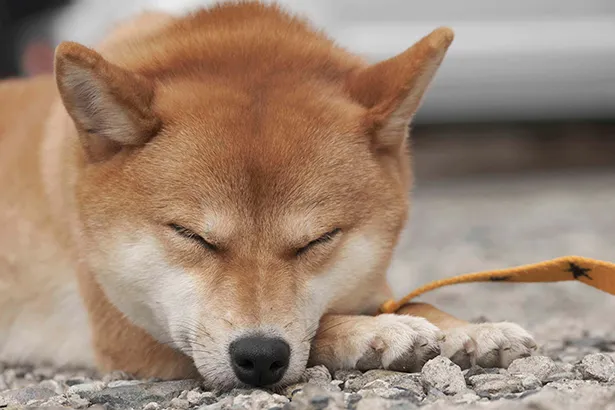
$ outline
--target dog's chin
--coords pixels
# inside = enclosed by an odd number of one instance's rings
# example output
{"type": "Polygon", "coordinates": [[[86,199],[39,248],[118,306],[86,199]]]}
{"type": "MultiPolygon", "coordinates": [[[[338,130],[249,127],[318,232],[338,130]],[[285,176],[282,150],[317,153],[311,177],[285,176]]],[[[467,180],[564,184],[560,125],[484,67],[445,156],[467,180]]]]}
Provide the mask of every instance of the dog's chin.
{"type": "Polygon", "coordinates": [[[236,378],[232,372],[221,372],[218,370],[214,371],[200,370],[203,380],[203,387],[210,390],[224,392],[232,390],[237,388],[242,389],[251,389],[256,388],[270,390],[274,392],[279,392],[284,388],[295,383],[300,382],[304,371],[299,372],[298,375],[286,376],[280,381],[274,384],[262,386],[253,386],[243,383],[236,378]]]}

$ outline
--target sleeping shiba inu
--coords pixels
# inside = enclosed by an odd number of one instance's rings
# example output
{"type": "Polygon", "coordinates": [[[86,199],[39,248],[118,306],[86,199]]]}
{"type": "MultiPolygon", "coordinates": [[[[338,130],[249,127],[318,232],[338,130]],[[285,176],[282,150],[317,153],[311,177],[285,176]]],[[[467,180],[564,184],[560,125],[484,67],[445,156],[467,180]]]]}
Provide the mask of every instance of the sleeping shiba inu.
{"type": "Polygon", "coordinates": [[[530,354],[536,345],[527,331],[511,323],[470,324],[424,304],[408,304],[396,314],[376,314],[380,304],[391,296],[385,274],[408,212],[412,176],[407,133],[411,120],[453,37],[452,30],[440,27],[401,54],[372,66],[341,48],[305,22],[273,6],[251,2],[222,4],[181,18],[163,14],[144,14],[116,28],[96,51],[74,43],[62,43],[55,52],[55,76],[0,82],[0,361],[98,367],[101,371],[122,370],[142,377],[179,378],[200,376],[211,388],[226,389],[243,385],[274,387],[298,381],[307,364],[339,368],[419,370],[426,360],[443,353],[464,368],[472,364],[507,367],[513,359],[530,354]]]}

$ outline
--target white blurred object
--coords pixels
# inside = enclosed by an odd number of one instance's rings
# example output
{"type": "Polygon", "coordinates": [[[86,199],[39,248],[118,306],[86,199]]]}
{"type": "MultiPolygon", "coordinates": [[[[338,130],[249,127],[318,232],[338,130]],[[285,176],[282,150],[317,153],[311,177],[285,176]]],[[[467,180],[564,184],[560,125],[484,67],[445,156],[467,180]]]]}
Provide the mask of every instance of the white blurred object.
{"type": "MultiPolygon", "coordinates": [[[[306,15],[344,46],[374,61],[385,59],[401,51],[438,26],[447,25],[455,30],[456,38],[417,117],[418,122],[487,121],[493,120],[576,119],[615,118],[615,0],[521,0],[514,2],[475,0],[443,0],[421,1],[397,0],[280,0],[279,3],[296,12],[306,15]]],[[[97,42],[112,23],[145,9],[154,9],[180,13],[216,2],[202,0],[80,0],[77,4],[62,12],[55,24],[56,41],[69,39],[89,44],[97,42]]]]}
{"type": "MultiPolygon", "coordinates": [[[[112,25],[117,22],[128,18],[140,12],[152,10],[165,11],[174,14],[182,14],[219,3],[215,0],[109,0],[105,1],[97,0],[76,0],[73,4],[58,13],[55,19],[53,31],[54,41],[58,42],[66,40],[76,41],[88,45],[93,45],[101,40],[112,25]]],[[[290,10],[307,16],[316,24],[324,26],[325,13],[320,12],[321,8],[320,1],[288,0],[277,1],[273,0],[260,0],[265,3],[278,3],[290,10]]]]}

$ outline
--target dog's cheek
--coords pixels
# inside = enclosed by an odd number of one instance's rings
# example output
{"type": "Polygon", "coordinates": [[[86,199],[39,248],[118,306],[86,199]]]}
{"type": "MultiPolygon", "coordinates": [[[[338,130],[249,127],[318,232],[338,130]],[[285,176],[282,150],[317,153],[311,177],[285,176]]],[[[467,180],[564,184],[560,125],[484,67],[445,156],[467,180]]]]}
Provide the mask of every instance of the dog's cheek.
{"type": "Polygon", "coordinates": [[[334,262],[325,271],[317,273],[309,282],[306,289],[308,293],[307,297],[303,298],[307,303],[300,311],[307,312],[307,318],[318,318],[332,308],[345,308],[338,303],[354,296],[359,288],[363,287],[366,280],[374,273],[374,269],[378,262],[379,247],[376,239],[366,235],[359,235],[348,240],[334,262]]]}
{"type": "Polygon", "coordinates": [[[179,267],[173,266],[166,260],[162,247],[154,237],[143,232],[130,238],[122,237],[111,245],[103,255],[98,257],[95,275],[110,301],[135,324],[143,328],[158,340],[167,343],[173,341],[178,329],[173,329],[173,325],[197,321],[200,305],[199,288],[196,280],[190,273],[179,267]]]}

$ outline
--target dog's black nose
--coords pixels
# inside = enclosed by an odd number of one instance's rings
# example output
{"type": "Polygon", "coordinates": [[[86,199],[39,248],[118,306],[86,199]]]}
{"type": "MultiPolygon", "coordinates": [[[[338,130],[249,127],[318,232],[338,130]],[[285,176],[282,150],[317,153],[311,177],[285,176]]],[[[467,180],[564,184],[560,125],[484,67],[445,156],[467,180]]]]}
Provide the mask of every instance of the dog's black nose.
{"type": "Polygon", "coordinates": [[[288,344],[281,339],[258,336],[251,336],[242,338],[231,343],[229,350],[233,369],[237,377],[242,382],[254,386],[265,386],[273,384],[277,382],[282,378],[288,367],[290,356],[290,348],[288,344]]]}

